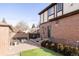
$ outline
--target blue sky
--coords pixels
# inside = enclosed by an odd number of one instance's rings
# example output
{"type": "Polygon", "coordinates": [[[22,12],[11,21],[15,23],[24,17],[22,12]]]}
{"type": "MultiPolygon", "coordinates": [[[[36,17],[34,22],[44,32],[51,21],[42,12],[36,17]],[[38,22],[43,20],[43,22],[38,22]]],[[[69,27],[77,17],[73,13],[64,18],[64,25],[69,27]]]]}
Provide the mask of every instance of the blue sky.
{"type": "Polygon", "coordinates": [[[36,24],[37,25],[38,24],[40,19],[39,20],[39,15],[37,14],[47,6],[50,4],[44,3],[31,3],[19,4],[21,3],[15,4],[10,4],[12,3],[8,4],[0,4],[0,22],[4,16],[5,20],[6,18],[7,23],[11,24],[15,26],[19,21],[23,21],[26,22],[30,27],[32,24],[36,24]]]}

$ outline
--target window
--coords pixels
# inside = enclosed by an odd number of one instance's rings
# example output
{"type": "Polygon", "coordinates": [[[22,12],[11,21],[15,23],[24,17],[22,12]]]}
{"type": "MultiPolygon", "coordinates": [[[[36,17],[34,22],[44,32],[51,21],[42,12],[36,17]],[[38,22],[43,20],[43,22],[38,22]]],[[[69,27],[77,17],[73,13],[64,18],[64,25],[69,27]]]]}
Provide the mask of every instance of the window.
{"type": "Polygon", "coordinates": [[[43,14],[45,15],[43,15],[44,19],[43,17],[44,21],[44,22],[48,22],[47,21],[48,14],[47,16],[47,12],[46,10],[43,14]]]}
{"type": "Polygon", "coordinates": [[[43,23],[44,21],[44,14],[41,14],[40,17],[40,23],[43,23]]]}
{"type": "Polygon", "coordinates": [[[51,7],[48,11],[48,16],[50,16],[54,14],[54,7],[51,7]]]}
{"type": "Polygon", "coordinates": [[[63,10],[63,3],[59,3],[56,5],[56,9],[58,13],[59,12],[63,10]]]}

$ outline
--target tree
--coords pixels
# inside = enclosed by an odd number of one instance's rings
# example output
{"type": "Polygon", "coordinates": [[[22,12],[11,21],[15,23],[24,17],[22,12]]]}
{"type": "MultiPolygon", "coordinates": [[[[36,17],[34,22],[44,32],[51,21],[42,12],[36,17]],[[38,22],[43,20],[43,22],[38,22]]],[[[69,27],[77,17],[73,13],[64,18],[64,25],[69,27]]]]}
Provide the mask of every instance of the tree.
{"type": "Polygon", "coordinates": [[[3,18],[2,21],[3,23],[7,23],[5,20],[5,18],[3,18]]]}
{"type": "Polygon", "coordinates": [[[15,27],[16,30],[19,31],[17,30],[26,31],[29,27],[24,21],[20,21],[20,23],[19,21],[15,27]]]}
{"type": "Polygon", "coordinates": [[[32,28],[35,28],[35,24],[34,25],[33,23],[32,28]]]}

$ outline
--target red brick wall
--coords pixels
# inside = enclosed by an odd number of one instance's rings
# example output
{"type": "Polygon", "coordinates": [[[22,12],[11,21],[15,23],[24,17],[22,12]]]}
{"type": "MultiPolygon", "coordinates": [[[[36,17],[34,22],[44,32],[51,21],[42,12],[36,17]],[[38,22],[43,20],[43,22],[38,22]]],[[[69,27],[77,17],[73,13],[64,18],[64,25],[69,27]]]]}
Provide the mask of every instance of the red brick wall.
{"type": "Polygon", "coordinates": [[[48,38],[47,29],[47,27],[51,25],[50,22],[48,23],[42,24],[40,27],[40,33],[42,38],[48,38]]]}
{"type": "Polygon", "coordinates": [[[51,26],[51,31],[52,29],[51,34],[51,36],[57,39],[54,40],[57,42],[68,44],[69,44],[73,45],[71,44],[75,45],[77,42],[75,41],[79,40],[79,14],[77,14],[75,15],[64,18],[60,19],[58,23],[56,25],[56,21],[54,21],[47,23],[41,25],[40,28],[40,32],[42,37],[47,37],[47,29],[46,31],[47,26],[51,26]],[[43,35],[43,28],[41,27],[44,27],[44,32],[45,32],[43,35]]]}
{"type": "MultiPolygon", "coordinates": [[[[77,14],[75,15],[61,19],[58,24],[57,27],[55,23],[53,27],[53,31],[52,35],[56,38],[60,39],[64,40],[64,44],[65,43],[68,43],[75,44],[78,39],[79,41],[79,14],[77,14]]],[[[53,23],[52,24],[53,26],[53,23]]],[[[60,41],[61,41],[61,40],[60,40],[60,41]]],[[[63,41],[62,41],[62,42],[63,42],[63,41]]]]}

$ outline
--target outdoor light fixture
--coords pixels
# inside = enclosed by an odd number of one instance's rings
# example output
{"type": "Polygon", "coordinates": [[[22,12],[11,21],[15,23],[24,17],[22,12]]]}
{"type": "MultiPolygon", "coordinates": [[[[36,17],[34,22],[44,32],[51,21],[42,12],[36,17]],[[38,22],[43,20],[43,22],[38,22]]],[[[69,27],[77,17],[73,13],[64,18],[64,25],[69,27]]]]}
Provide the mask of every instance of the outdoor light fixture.
{"type": "Polygon", "coordinates": [[[77,48],[79,44],[79,41],[75,41],[77,42],[77,48]]]}
{"type": "Polygon", "coordinates": [[[75,41],[78,43],[79,43],[79,41],[75,41]]]}

